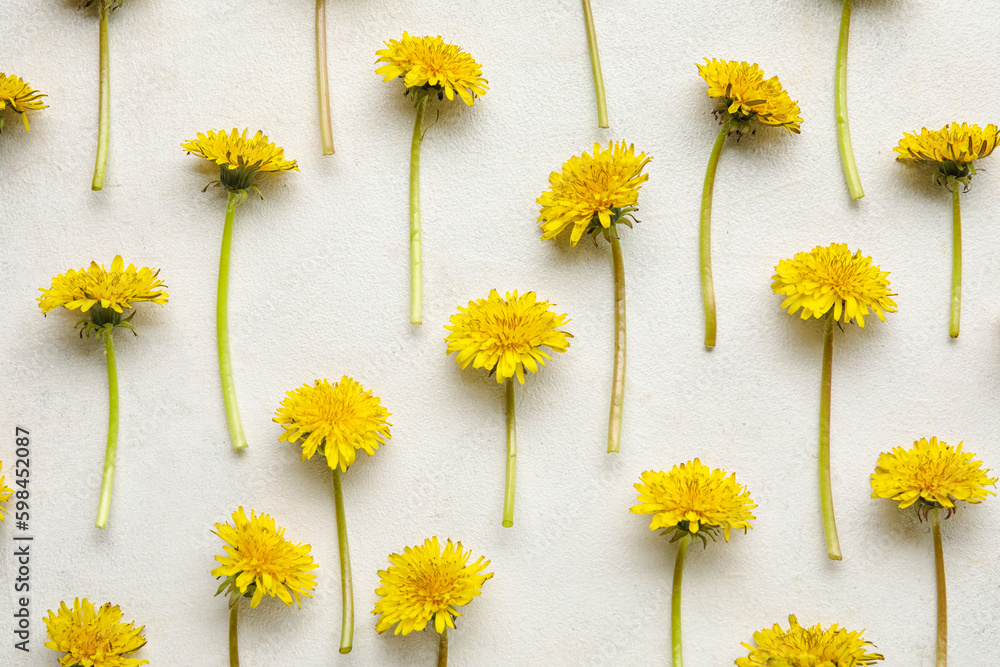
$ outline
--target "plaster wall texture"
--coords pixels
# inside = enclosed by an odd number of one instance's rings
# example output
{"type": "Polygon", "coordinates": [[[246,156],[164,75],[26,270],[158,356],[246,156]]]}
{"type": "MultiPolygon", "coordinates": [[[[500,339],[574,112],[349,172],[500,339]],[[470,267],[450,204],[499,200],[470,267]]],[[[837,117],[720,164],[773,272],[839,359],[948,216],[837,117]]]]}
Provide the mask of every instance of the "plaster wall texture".
{"type": "MultiPolygon", "coordinates": [[[[964,200],[965,282],[961,339],[947,338],[951,245],[950,197],[921,169],[895,163],[892,149],[904,132],[959,121],[994,123],[1000,99],[994,43],[1000,22],[994,3],[971,0],[857,0],[849,68],[850,113],[865,199],[849,202],[835,142],[833,74],[841,4],[833,0],[730,2],[595,0],[595,9],[612,129],[598,130],[581,4],[575,1],[336,0],[327,7],[335,157],[320,156],[314,71],[313,3],[131,1],[111,18],[112,150],[104,192],[89,191],[97,124],[97,18],[69,1],[0,3],[0,65],[47,93],[50,108],[32,115],[30,135],[11,117],[0,142],[0,300],[5,330],[0,339],[0,455],[9,473],[15,424],[32,435],[32,652],[11,648],[13,524],[0,526],[0,665],[53,665],[41,620],[45,610],[75,596],[116,603],[147,630],[141,656],[155,665],[226,665],[227,610],[209,573],[222,542],[209,531],[240,505],[272,514],[294,541],[308,542],[319,566],[316,596],[295,610],[269,599],[240,618],[244,665],[433,665],[434,633],[378,636],[370,612],[387,555],[436,534],[490,557],[495,575],[462,617],[450,645],[454,665],[641,665],[669,661],[670,587],[675,548],[629,511],[639,473],[693,459],[735,472],[759,504],[754,530],[689,553],[684,585],[684,650],[689,665],[730,665],[756,630],[788,619],[864,630],[893,667],[934,664],[935,591],[931,528],[887,501],[871,500],[868,477],[880,452],[934,435],[977,452],[987,467],[1000,468],[1000,309],[991,286],[1000,282],[1000,243],[993,232],[1000,185],[989,157],[964,200]],[[629,361],[621,455],[604,453],[612,357],[612,272],[607,244],[539,242],[536,199],[564,159],[621,137],[652,156],[636,229],[623,231],[628,297],[629,361]],[[776,261],[834,240],[862,250],[890,273],[899,313],[836,333],[832,409],[833,485],[845,561],[828,561],[821,533],[815,461],[823,323],[788,317],[769,288],[776,261]],[[457,307],[493,289],[536,291],[571,317],[572,347],[517,389],[519,462],[515,527],[500,527],[504,457],[503,390],[483,372],[462,371],[445,353],[443,326],[457,307]],[[322,376],[334,381],[346,373],[374,391],[393,414],[392,438],[372,459],[362,456],[344,477],[358,617],[353,654],[339,657],[340,588],[331,478],[321,461],[303,463],[271,418],[285,392],[322,376]],[[116,335],[123,412],[115,496],[108,530],[93,529],[107,421],[106,371],[99,343],[78,339],[68,312],[42,317],[33,298],[53,275],[115,256],[161,269],[171,302],[139,307],[136,337],[116,335]],[[424,325],[408,325],[407,177],[413,111],[399,84],[374,75],[374,51],[406,30],[459,43],[481,63],[491,90],[473,106],[433,103],[422,156],[425,280],[424,325]],[[258,179],[266,198],[239,208],[232,257],[230,310],[234,371],[250,449],[231,451],[217,373],[213,315],[225,196],[201,190],[214,171],[178,147],[201,130],[259,127],[299,162],[302,172],[258,179]],[[724,148],[716,183],[713,247],[720,344],[704,350],[696,241],[702,179],[717,127],[694,64],[705,57],[756,61],[801,103],[802,135],[766,130],[724,148]]],[[[945,522],[952,665],[993,666],[1000,655],[1000,501],[993,497],[945,522]]]]}

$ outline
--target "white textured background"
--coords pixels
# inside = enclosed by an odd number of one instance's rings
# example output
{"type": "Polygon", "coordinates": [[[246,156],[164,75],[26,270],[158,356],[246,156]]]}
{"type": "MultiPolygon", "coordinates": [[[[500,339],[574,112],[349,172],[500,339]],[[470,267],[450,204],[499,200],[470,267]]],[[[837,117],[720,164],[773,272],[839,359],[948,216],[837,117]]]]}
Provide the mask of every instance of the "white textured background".
{"type": "MultiPolygon", "coordinates": [[[[836,145],[832,81],[841,6],[836,0],[681,1],[596,0],[595,9],[612,129],[598,130],[582,10],[577,0],[330,0],[328,22],[335,157],[320,156],[314,79],[313,2],[131,1],[111,18],[112,148],[105,191],[89,191],[96,142],[98,20],[71,0],[0,2],[0,66],[48,94],[49,109],[32,114],[30,135],[11,114],[0,142],[0,364],[1,455],[10,481],[15,424],[32,431],[32,653],[13,651],[12,520],[0,525],[0,665],[54,664],[55,655],[44,648],[43,612],[77,596],[120,604],[126,617],[145,624],[148,644],[138,655],[159,666],[226,665],[227,610],[209,573],[222,542],[209,531],[240,505],[271,513],[295,541],[308,542],[319,565],[316,597],[291,610],[272,598],[240,618],[243,665],[434,664],[434,633],[380,637],[374,630],[375,586],[389,554],[436,534],[491,557],[494,574],[451,636],[454,665],[642,665],[669,661],[670,585],[675,549],[629,512],[640,472],[692,459],[736,472],[759,506],[751,534],[690,551],[684,586],[684,646],[689,665],[730,665],[754,631],[797,614],[801,622],[864,629],[892,667],[933,665],[935,600],[932,535],[913,513],[869,498],[868,476],[880,451],[934,435],[977,452],[988,467],[1000,468],[1000,311],[993,286],[1000,280],[994,209],[1000,189],[990,157],[963,201],[966,245],[962,336],[947,338],[951,240],[950,195],[930,184],[930,171],[894,163],[892,149],[903,132],[958,121],[997,122],[996,7],[978,0],[857,0],[851,37],[850,106],[857,161],[868,197],[853,205],[846,194],[836,145]],[[563,161],[599,142],[624,138],[653,156],[636,231],[623,230],[629,309],[629,368],[621,455],[604,454],[612,359],[612,273],[608,248],[538,241],[536,198],[563,161]],[[836,334],[832,425],[834,493],[845,561],[828,561],[821,534],[815,459],[822,325],[788,317],[769,288],[776,261],[830,241],[846,242],[891,272],[899,313],[836,334]],[[572,347],[517,390],[520,453],[515,528],[500,527],[504,457],[503,392],[484,372],[462,371],[445,353],[443,326],[456,307],[493,289],[535,291],[571,317],[572,347]],[[270,418],[287,389],[344,373],[373,390],[393,414],[392,440],[372,458],[363,457],[344,477],[358,614],[353,654],[339,657],[340,588],[331,480],[320,460],[304,465],[270,418]],[[171,303],[139,306],[138,337],[116,334],[121,392],[121,440],[111,524],[103,533],[93,527],[107,429],[106,371],[100,344],[78,339],[69,312],[42,317],[33,298],[53,275],[115,256],[162,269],[171,303]],[[374,75],[374,51],[406,30],[457,42],[481,62],[491,90],[472,107],[444,104],[422,147],[426,324],[408,325],[407,178],[413,111],[399,84],[374,75]],[[716,186],[713,250],[719,305],[719,346],[704,350],[696,239],[703,173],[717,128],[694,64],[705,56],[756,61],[801,103],[804,132],[764,131],[724,150],[716,186]],[[216,367],[214,309],[225,196],[199,192],[215,171],[178,147],[201,130],[262,128],[302,170],[258,180],[267,198],[240,206],[232,256],[231,321],[234,370],[250,448],[240,455],[231,450],[216,367]]],[[[993,498],[944,524],[953,666],[994,666],[1000,653],[1000,502],[993,498]]]]}

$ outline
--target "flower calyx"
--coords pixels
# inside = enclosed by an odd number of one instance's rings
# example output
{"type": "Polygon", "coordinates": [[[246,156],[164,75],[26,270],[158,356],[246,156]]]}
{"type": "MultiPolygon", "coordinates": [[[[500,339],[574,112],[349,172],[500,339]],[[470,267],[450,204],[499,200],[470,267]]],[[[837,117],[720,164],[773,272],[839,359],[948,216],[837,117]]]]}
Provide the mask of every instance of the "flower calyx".
{"type": "Polygon", "coordinates": [[[203,189],[203,193],[212,187],[222,187],[228,192],[238,194],[237,204],[241,203],[247,199],[251,190],[255,192],[263,201],[264,195],[254,183],[255,179],[264,161],[258,161],[252,164],[244,164],[241,156],[238,160],[240,164],[236,169],[225,165],[220,165],[220,179],[209,182],[203,189]]]}
{"type": "Polygon", "coordinates": [[[932,182],[943,187],[953,192],[959,183],[963,186],[963,192],[968,192],[971,186],[971,177],[977,172],[973,162],[942,161],[938,163],[939,170],[932,174],[932,182]]]}
{"type": "Polygon", "coordinates": [[[79,0],[78,9],[82,9],[96,4],[102,13],[114,10],[122,6],[124,0],[79,0]]]}
{"type": "Polygon", "coordinates": [[[928,519],[929,515],[932,510],[939,509],[945,510],[945,514],[943,518],[948,519],[957,512],[957,505],[953,507],[946,507],[939,503],[933,501],[929,501],[921,497],[914,505],[919,519],[921,523],[928,519]]]}
{"type": "Polygon", "coordinates": [[[123,328],[127,329],[137,336],[134,326],[130,322],[137,311],[133,310],[126,318],[123,314],[110,308],[104,308],[98,304],[94,304],[87,312],[91,319],[81,319],[74,325],[74,329],[80,327],[80,338],[86,336],[88,340],[92,335],[111,335],[114,328],[123,328]]]}
{"type": "Polygon", "coordinates": [[[256,590],[256,583],[252,581],[248,585],[245,591],[241,591],[237,585],[236,581],[240,574],[233,574],[226,577],[220,585],[215,595],[215,597],[225,592],[229,597],[228,608],[231,609],[237,605],[241,597],[246,597],[251,598],[256,590]]]}
{"type": "Polygon", "coordinates": [[[638,207],[632,206],[618,208],[611,208],[610,224],[606,228],[601,224],[599,215],[595,214],[591,220],[585,232],[586,234],[590,235],[595,246],[595,248],[598,244],[597,240],[599,233],[610,243],[612,239],[620,239],[616,225],[620,223],[634,230],[633,223],[642,222],[633,215],[638,209],[638,207]]]}
{"type": "Polygon", "coordinates": [[[709,537],[713,542],[717,541],[716,536],[719,526],[699,524],[696,531],[690,531],[690,521],[682,520],[675,525],[664,529],[660,534],[662,537],[670,537],[669,543],[677,542],[686,535],[690,535],[694,539],[700,539],[703,543],[703,548],[707,548],[707,542],[709,537]]]}

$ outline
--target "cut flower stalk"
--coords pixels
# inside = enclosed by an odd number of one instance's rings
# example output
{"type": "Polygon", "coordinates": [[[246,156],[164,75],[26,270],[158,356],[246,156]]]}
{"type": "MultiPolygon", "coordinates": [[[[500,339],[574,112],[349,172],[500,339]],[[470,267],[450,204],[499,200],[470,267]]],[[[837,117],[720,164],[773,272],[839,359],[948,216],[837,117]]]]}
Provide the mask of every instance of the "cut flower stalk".
{"type": "Polygon", "coordinates": [[[95,526],[102,529],[106,528],[110,510],[115,468],[119,425],[119,398],[116,362],[113,343],[113,326],[107,324],[101,331],[106,356],[109,390],[109,412],[108,433],[99,504],[95,526]]]}
{"type": "Polygon", "coordinates": [[[226,413],[233,449],[238,450],[246,448],[248,444],[243,429],[238,407],[230,353],[228,307],[230,256],[236,207],[241,201],[241,194],[230,191],[228,195],[224,228],[220,258],[217,299],[217,343],[221,382],[226,413]]]}
{"type": "Polygon", "coordinates": [[[834,512],[831,483],[830,460],[830,424],[832,381],[833,336],[834,312],[832,308],[825,320],[821,388],[819,432],[819,487],[825,539],[830,560],[842,560],[834,512]]]}
{"type": "Polygon", "coordinates": [[[515,498],[516,474],[516,423],[514,389],[512,380],[508,378],[505,382],[505,400],[506,414],[507,448],[504,505],[502,523],[503,527],[508,528],[513,526],[513,518],[515,498]]]}
{"type": "Polygon", "coordinates": [[[334,467],[332,472],[336,515],[342,590],[342,626],[339,653],[344,654],[350,653],[352,649],[354,622],[353,593],[352,579],[343,492],[340,472],[339,468],[334,467]]]}
{"type": "Polygon", "coordinates": [[[852,0],[843,0],[842,15],[838,48],[836,72],[836,97],[835,104],[839,149],[844,173],[851,198],[855,200],[865,197],[857,168],[851,138],[847,102],[847,63],[849,39],[849,32],[852,8],[852,0]]]}
{"type": "Polygon", "coordinates": [[[718,163],[729,129],[725,123],[720,129],[712,149],[704,180],[700,222],[699,245],[700,272],[705,320],[705,346],[710,349],[715,347],[717,324],[716,305],[711,262],[711,222],[715,180],[718,163]]]}
{"type": "Polygon", "coordinates": [[[109,19],[112,9],[111,3],[104,0],[98,0],[98,6],[100,21],[99,54],[99,117],[98,142],[92,186],[92,191],[99,191],[103,188],[107,167],[109,148],[110,122],[110,68],[109,45],[109,19]]]}
{"type": "Polygon", "coordinates": [[[609,124],[605,89],[598,48],[596,29],[592,13],[590,0],[582,0],[588,39],[588,43],[595,89],[598,115],[598,123],[600,128],[609,128],[609,124]]]}
{"type": "Polygon", "coordinates": [[[422,324],[422,250],[420,196],[420,152],[423,136],[423,122],[428,98],[427,94],[415,93],[418,97],[411,145],[410,186],[409,202],[410,208],[410,258],[411,290],[410,323],[416,325],[422,324]]]}
{"type": "Polygon", "coordinates": [[[315,21],[317,65],[317,81],[319,108],[320,130],[323,155],[333,155],[335,151],[332,135],[332,125],[329,95],[329,82],[327,60],[326,18],[325,10],[326,6],[326,0],[316,0],[316,14],[315,21]]]}

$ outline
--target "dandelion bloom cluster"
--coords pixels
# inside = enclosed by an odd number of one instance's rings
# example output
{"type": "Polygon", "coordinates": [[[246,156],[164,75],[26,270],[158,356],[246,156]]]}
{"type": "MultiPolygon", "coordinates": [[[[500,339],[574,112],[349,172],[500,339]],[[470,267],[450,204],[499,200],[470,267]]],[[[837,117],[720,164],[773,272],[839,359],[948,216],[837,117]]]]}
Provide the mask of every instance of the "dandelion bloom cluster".
{"type": "Polygon", "coordinates": [[[220,166],[220,182],[228,189],[245,190],[251,186],[258,172],[275,172],[289,170],[299,171],[296,160],[285,160],[283,148],[269,141],[268,137],[258,130],[254,136],[248,139],[246,128],[241,135],[235,127],[228,133],[224,131],[210,131],[198,134],[196,139],[182,143],[181,147],[187,152],[204,158],[220,166]]]}
{"type": "Polygon", "coordinates": [[[910,160],[919,164],[952,162],[962,164],[969,164],[992,153],[1000,140],[1000,132],[995,124],[989,124],[983,129],[978,126],[965,123],[952,123],[939,130],[933,131],[923,128],[920,133],[905,133],[894,151],[898,153],[897,160],[910,160]]]}
{"type": "Polygon", "coordinates": [[[493,572],[482,572],[491,563],[482,557],[470,564],[471,551],[465,553],[461,543],[446,542],[443,551],[437,536],[426,540],[424,544],[405,548],[403,554],[393,554],[388,557],[392,565],[386,570],[379,572],[381,586],[375,592],[381,596],[372,613],[380,615],[376,628],[380,634],[395,625],[394,634],[406,635],[413,631],[422,631],[432,619],[436,632],[443,633],[446,627],[455,629],[454,617],[461,616],[457,608],[466,605],[479,595],[482,584],[493,576],[493,572]]]}
{"type": "Polygon", "coordinates": [[[996,495],[984,487],[996,484],[997,478],[988,477],[989,470],[981,468],[983,462],[974,460],[975,453],[962,452],[962,442],[955,448],[933,436],[929,441],[925,438],[916,441],[910,450],[898,446],[891,452],[880,454],[875,473],[871,476],[872,498],[889,498],[900,503],[899,508],[906,508],[919,501],[928,505],[953,509],[957,500],[980,504],[989,495],[996,495]]]}
{"type": "Polygon", "coordinates": [[[312,597],[310,592],[315,586],[315,576],[309,572],[316,568],[310,553],[310,545],[294,544],[284,538],[284,529],[276,526],[274,520],[267,514],[256,515],[253,510],[249,519],[241,506],[232,516],[233,523],[215,524],[215,533],[227,543],[224,547],[225,554],[214,558],[221,564],[211,572],[212,576],[228,578],[220,588],[219,593],[228,588],[228,592],[238,591],[242,595],[252,594],[251,607],[256,607],[265,594],[276,597],[289,606],[295,601],[301,607],[301,596],[312,597]]]}
{"type": "Polygon", "coordinates": [[[674,466],[669,472],[657,471],[646,471],[641,474],[641,482],[634,484],[640,503],[630,508],[633,514],[653,514],[650,530],[662,529],[695,535],[702,531],[712,534],[719,526],[723,529],[725,541],[729,540],[731,529],[748,529],[755,518],[750,511],[756,507],[745,487],[737,483],[735,474],[728,475],[724,470],[708,468],[697,459],[674,466]]]}
{"type": "Polygon", "coordinates": [[[142,648],[147,643],[142,634],[144,626],[134,628],[134,622],[126,623],[120,622],[122,614],[119,606],[106,603],[97,610],[85,597],[82,601],[76,598],[72,610],[62,601],[57,614],[50,610],[44,621],[49,639],[43,646],[67,654],[58,660],[65,667],[132,667],[149,663],[146,660],[123,657],[142,648]]]}
{"type": "Polygon", "coordinates": [[[855,318],[859,327],[864,327],[864,317],[871,311],[884,322],[884,312],[895,312],[896,303],[890,298],[896,294],[889,291],[888,273],[873,265],[871,257],[864,257],[860,250],[852,255],[845,244],[834,243],[827,247],[817,246],[811,251],[797,253],[793,259],[781,260],[775,268],[772,287],[773,293],[788,297],[780,304],[791,315],[802,309],[801,319],[820,318],[833,309],[835,319],[848,323],[855,318]]]}
{"type": "Polygon", "coordinates": [[[586,153],[571,158],[564,163],[561,172],[550,173],[550,188],[535,201],[542,206],[538,221],[543,231],[542,240],[555,238],[568,226],[573,226],[570,238],[571,245],[575,246],[585,232],[590,233],[609,228],[612,223],[617,222],[621,209],[636,206],[639,188],[649,179],[642,169],[652,160],[643,153],[636,155],[634,145],[623,142],[609,142],[607,150],[597,143],[593,144],[593,155],[586,153]]]}
{"type": "Polygon", "coordinates": [[[488,87],[487,80],[482,77],[481,65],[457,46],[444,42],[441,36],[411,37],[405,31],[401,40],[392,39],[385,43],[387,48],[375,52],[379,57],[376,63],[387,63],[375,71],[387,81],[402,76],[407,89],[428,87],[444,94],[449,100],[453,100],[456,91],[467,105],[472,106],[476,95],[483,95],[488,87]]]}
{"type": "MultiPolygon", "coordinates": [[[[28,119],[26,111],[43,109],[49,106],[41,102],[41,98],[47,96],[31,88],[29,84],[17,76],[0,72],[0,112],[9,107],[21,116],[26,131],[30,131],[28,119]]],[[[4,129],[2,116],[0,116],[0,130],[4,129]]]]}
{"type": "Polygon", "coordinates": [[[109,270],[93,261],[89,268],[68,271],[53,278],[50,289],[38,288],[44,294],[37,299],[44,314],[62,306],[70,310],[89,311],[96,303],[100,308],[122,314],[124,308],[132,308],[133,303],[147,301],[159,304],[167,303],[168,295],[161,288],[166,286],[158,278],[159,269],[145,267],[137,268],[130,263],[126,268],[120,254],[114,258],[109,270]]]}
{"type": "Polygon", "coordinates": [[[723,123],[733,121],[744,126],[754,119],[765,125],[784,127],[791,133],[799,133],[802,121],[798,105],[782,87],[776,76],[766,79],[758,65],[737,61],[710,60],[705,58],[706,64],[697,64],[699,73],[708,85],[708,96],[721,99],[716,113],[722,116],[723,123]]]}
{"type": "Polygon", "coordinates": [[[351,378],[343,376],[339,382],[332,385],[326,380],[316,380],[312,386],[306,384],[296,390],[288,392],[273,420],[286,430],[278,440],[295,443],[302,437],[302,460],[311,459],[321,444],[329,466],[334,469],[339,465],[344,472],[355,461],[357,450],[363,450],[370,456],[390,437],[389,424],[386,420],[390,413],[381,405],[380,400],[351,378]]]}
{"type": "MultiPolygon", "coordinates": [[[[5,479],[3,475],[0,475],[0,522],[4,521],[4,514],[7,509],[3,507],[3,503],[5,503],[13,493],[13,489],[4,484],[5,479]]],[[[2,467],[2,462],[0,462],[0,467],[2,467]]]]}
{"type": "Polygon", "coordinates": [[[451,332],[447,337],[447,354],[457,353],[455,360],[464,369],[471,363],[474,368],[484,368],[495,373],[498,384],[516,375],[519,382],[524,384],[524,369],[534,372],[551,357],[540,349],[543,345],[557,352],[565,352],[569,346],[568,338],[573,335],[556,329],[569,321],[566,314],[558,315],[550,309],[548,301],[537,301],[535,292],[529,292],[520,297],[517,292],[507,293],[504,300],[494,288],[488,298],[470,301],[467,308],[458,307],[459,313],[451,316],[449,325],[444,327],[451,332]]]}
{"type": "Polygon", "coordinates": [[[738,658],[734,663],[739,667],[863,667],[884,659],[881,654],[867,652],[866,647],[874,645],[862,638],[862,632],[849,632],[835,624],[823,631],[819,623],[810,628],[801,627],[794,615],[789,615],[790,628],[786,631],[776,624],[770,629],[763,629],[754,633],[753,637],[756,647],[742,643],[750,652],[747,657],[738,658]]]}

